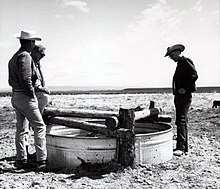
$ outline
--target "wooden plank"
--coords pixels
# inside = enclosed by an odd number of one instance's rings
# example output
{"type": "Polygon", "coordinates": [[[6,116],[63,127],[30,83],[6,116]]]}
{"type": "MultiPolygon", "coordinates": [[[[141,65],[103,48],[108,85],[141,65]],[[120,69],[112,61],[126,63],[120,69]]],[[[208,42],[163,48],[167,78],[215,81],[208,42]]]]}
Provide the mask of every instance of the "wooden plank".
{"type": "Polygon", "coordinates": [[[158,108],[152,108],[150,109],[145,109],[141,111],[135,111],[135,121],[137,121],[145,118],[148,117],[154,116],[159,114],[159,112],[160,112],[158,108]]]}
{"type": "Polygon", "coordinates": [[[119,125],[119,121],[118,117],[114,116],[112,116],[110,117],[105,119],[105,124],[109,130],[113,130],[117,129],[119,125]]]}
{"type": "Polygon", "coordinates": [[[154,101],[150,101],[149,109],[155,108],[155,102],[154,101]]]}
{"type": "MultiPolygon", "coordinates": [[[[113,116],[118,117],[119,117],[119,113],[114,111],[109,111],[91,110],[74,109],[60,108],[56,108],[46,107],[43,114],[45,116],[53,116],[66,117],[70,117],[89,118],[108,118],[113,116]]],[[[135,121],[148,117],[159,114],[159,109],[155,108],[151,108],[153,109],[144,109],[140,111],[136,111],[134,112],[135,116],[134,119],[135,121]]]]}
{"type": "Polygon", "coordinates": [[[161,122],[170,123],[172,120],[172,116],[168,115],[159,114],[159,115],[152,116],[150,117],[146,117],[142,119],[136,121],[137,123],[152,122],[161,122]]]}
{"type": "Polygon", "coordinates": [[[58,108],[46,107],[43,113],[43,115],[48,116],[52,116],[67,117],[71,117],[88,118],[105,118],[113,116],[118,116],[118,112],[113,111],[109,111],[91,110],[76,109],[58,108]]]}
{"type": "Polygon", "coordinates": [[[49,119],[51,123],[62,125],[72,128],[78,129],[82,129],[87,131],[100,133],[105,135],[107,136],[125,138],[129,138],[135,134],[128,129],[124,129],[124,128],[112,131],[108,129],[105,125],[94,123],[90,123],[85,121],[79,120],[73,119],[75,118],[59,117],[52,117],[49,119]]]}
{"type": "MultiPolygon", "coordinates": [[[[134,121],[144,121],[148,120],[149,121],[156,120],[158,119],[159,109],[155,108],[151,108],[153,109],[144,109],[140,111],[134,111],[134,121]]],[[[105,123],[105,125],[111,130],[117,129],[117,127],[121,124],[120,121],[122,121],[118,118],[120,117],[113,116],[106,118],[105,123]]]]}
{"type": "MultiPolygon", "coordinates": [[[[135,151],[135,135],[136,134],[132,135],[128,138],[119,138],[119,146],[116,148],[119,148],[119,155],[118,162],[122,165],[126,167],[131,166],[129,167],[134,167],[135,151]]],[[[129,129],[133,134],[134,132],[134,125],[135,119],[134,121],[135,114],[134,109],[126,109],[120,108],[119,112],[120,128],[129,129]]]]}

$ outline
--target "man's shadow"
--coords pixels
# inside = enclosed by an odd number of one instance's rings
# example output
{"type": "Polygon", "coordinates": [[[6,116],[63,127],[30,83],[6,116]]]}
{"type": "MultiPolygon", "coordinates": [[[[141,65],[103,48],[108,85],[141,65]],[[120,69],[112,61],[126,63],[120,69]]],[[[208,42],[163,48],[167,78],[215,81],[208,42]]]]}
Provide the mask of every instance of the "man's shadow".
{"type": "Polygon", "coordinates": [[[0,159],[0,161],[5,161],[12,162],[13,160],[13,163],[16,159],[16,156],[13,156],[9,157],[5,157],[0,159]]]}
{"type": "Polygon", "coordinates": [[[106,174],[113,173],[124,169],[121,165],[116,163],[116,162],[105,163],[103,164],[97,163],[93,164],[89,163],[85,163],[83,162],[80,166],[75,169],[73,173],[75,173],[69,177],[67,178],[72,179],[79,179],[82,177],[87,177],[94,180],[96,179],[100,179],[104,178],[106,174]]]}
{"type": "Polygon", "coordinates": [[[15,165],[16,160],[16,156],[11,156],[9,157],[5,157],[0,159],[0,174],[2,174],[8,172],[15,173],[16,171],[16,169],[14,165],[15,165]]]}
{"type": "MultiPolygon", "coordinates": [[[[121,165],[113,161],[112,162],[100,164],[101,163],[96,163],[94,164],[82,162],[80,166],[76,168],[62,169],[58,169],[55,167],[51,167],[50,164],[46,170],[42,172],[62,173],[67,174],[73,174],[67,178],[72,179],[79,179],[82,177],[87,177],[93,179],[100,179],[105,177],[104,175],[108,174],[113,172],[113,173],[124,169],[121,165]]],[[[36,171],[33,169],[22,169],[18,170],[15,165],[16,160],[16,156],[13,156],[9,157],[5,157],[0,159],[0,174],[9,173],[25,173],[33,171],[36,171]]]]}

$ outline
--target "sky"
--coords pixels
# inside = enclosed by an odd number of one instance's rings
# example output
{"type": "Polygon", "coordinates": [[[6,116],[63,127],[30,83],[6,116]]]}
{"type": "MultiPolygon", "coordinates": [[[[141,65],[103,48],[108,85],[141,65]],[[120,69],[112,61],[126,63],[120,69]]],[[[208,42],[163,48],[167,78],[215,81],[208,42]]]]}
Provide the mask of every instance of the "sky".
{"type": "Polygon", "coordinates": [[[199,78],[197,81],[197,86],[220,86],[220,0],[9,0],[0,2],[0,89],[9,87],[8,82],[8,62],[13,55],[20,47],[19,40],[13,36],[23,30],[35,31],[37,35],[42,36],[42,41],[35,44],[43,44],[46,48],[46,55],[41,61],[47,87],[48,86],[106,86],[129,87],[171,87],[172,79],[176,67],[176,63],[164,56],[166,52],[167,47],[177,44],[183,44],[186,48],[182,54],[188,58],[192,59],[198,72],[199,78]]]}

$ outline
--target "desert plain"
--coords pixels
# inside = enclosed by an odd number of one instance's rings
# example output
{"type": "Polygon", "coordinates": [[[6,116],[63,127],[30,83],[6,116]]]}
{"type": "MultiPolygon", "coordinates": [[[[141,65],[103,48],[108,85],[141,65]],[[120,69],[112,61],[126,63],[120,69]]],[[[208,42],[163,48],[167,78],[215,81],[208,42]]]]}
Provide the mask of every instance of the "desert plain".
{"type": "MultiPolygon", "coordinates": [[[[170,160],[164,163],[156,164],[143,164],[137,165],[133,168],[127,167],[125,168],[115,163],[107,164],[102,166],[80,167],[75,169],[71,168],[41,172],[37,172],[32,170],[17,170],[14,166],[16,153],[15,148],[15,128],[16,120],[14,111],[10,101],[12,97],[8,96],[0,97],[0,188],[6,189],[13,188],[36,188],[55,189],[70,188],[101,189],[105,188],[107,189],[120,188],[124,189],[128,188],[171,189],[186,189],[190,188],[197,189],[216,189],[220,188],[220,107],[216,108],[212,108],[213,100],[220,100],[220,93],[193,93],[193,99],[189,113],[189,154],[179,157],[174,157],[170,160]]],[[[175,110],[173,102],[173,95],[170,93],[153,93],[151,94],[90,94],[68,95],[51,95],[51,99],[50,106],[55,107],[84,109],[101,110],[112,110],[117,111],[122,106],[127,105],[135,107],[140,106],[149,106],[150,101],[155,101],[156,107],[161,108],[163,113],[172,116],[173,135],[175,140],[176,127],[174,123],[175,119],[175,110]]]]}

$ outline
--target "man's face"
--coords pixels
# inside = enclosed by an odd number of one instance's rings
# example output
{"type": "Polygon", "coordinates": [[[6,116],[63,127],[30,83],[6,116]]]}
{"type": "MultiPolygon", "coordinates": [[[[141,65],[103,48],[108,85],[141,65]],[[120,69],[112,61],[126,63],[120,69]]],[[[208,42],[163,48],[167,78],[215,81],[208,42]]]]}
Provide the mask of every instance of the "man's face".
{"type": "Polygon", "coordinates": [[[31,53],[33,59],[35,62],[39,62],[41,58],[42,58],[46,55],[40,53],[39,51],[35,50],[31,53]]]}
{"type": "Polygon", "coordinates": [[[30,42],[28,44],[28,50],[29,48],[31,52],[35,46],[35,40],[30,40],[30,42]]]}
{"type": "Polygon", "coordinates": [[[180,56],[180,51],[174,51],[170,53],[169,57],[176,62],[179,60],[180,56]]]}

